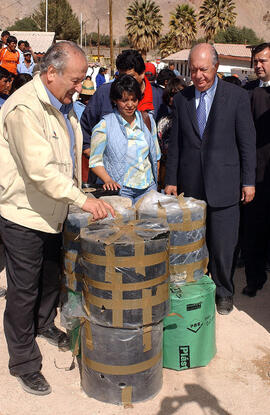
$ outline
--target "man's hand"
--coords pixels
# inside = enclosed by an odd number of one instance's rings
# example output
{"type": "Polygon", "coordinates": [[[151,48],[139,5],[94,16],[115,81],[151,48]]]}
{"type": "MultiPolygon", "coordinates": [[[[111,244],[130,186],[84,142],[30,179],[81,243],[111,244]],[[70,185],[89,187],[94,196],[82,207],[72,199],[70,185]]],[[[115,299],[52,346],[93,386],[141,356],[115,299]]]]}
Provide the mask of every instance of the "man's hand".
{"type": "Polygon", "coordinates": [[[173,195],[177,196],[177,186],[170,185],[166,185],[165,190],[165,194],[169,195],[173,195]]]}
{"type": "Polygon", "coordinates": [[[121,188],[121,186],[116,182],[112,180],[108,180],[110,181],[105,182],[103,186],[103,189],[106,190],[117,190],[121,188]]]}
{"type": "Polygon", "coordinates": [[[114,210],[111,205],[101,200],[94,198],[88,198],[82,207],[83,211],[89,212],[93,214],[93,220],[97,220],[102,219],[108,216],[108,211],[113,215],[111,216],[115,217],[115,214],[114,210]]]}
{"type": "Polygon", "coordinates": [[[242,204],[246,204],[252,201],[255,195],[255,186],[243,186],[242,189],[242,194],[241,201],[244,203],[242,204]]]}

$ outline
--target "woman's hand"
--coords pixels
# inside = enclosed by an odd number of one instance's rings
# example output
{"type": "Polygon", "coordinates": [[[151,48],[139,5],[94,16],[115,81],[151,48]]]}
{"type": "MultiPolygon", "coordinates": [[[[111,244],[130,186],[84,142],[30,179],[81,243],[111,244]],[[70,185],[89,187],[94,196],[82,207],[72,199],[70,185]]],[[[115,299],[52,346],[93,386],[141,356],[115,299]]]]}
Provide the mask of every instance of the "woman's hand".
{"type": "Polygon", "coordinates": [[[106,190],[117,190],[121,188],[121,186],[116,182],[111,179],[107,181],[106,180],[103,186],[103,189],[106,190]]]}

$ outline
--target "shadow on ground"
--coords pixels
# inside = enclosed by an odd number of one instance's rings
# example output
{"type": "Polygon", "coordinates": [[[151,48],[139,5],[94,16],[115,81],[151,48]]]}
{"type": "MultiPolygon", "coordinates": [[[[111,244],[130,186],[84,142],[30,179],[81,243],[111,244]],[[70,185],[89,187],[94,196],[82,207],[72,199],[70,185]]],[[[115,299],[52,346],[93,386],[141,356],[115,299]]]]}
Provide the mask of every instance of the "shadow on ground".
{"type": "Polygon", "coordinates": [[[239,311],[243,311],[259,324],[263,326],[270,333],[270,307],[269,303],[270,291],[270,282],[267,281],[262,290],[258,290],[257,295],[251,298],[242,294],[242,290],[246,284],[244,268],[238,268],[235,273],[234,280],[235,285],[235,289],[234,304],[239,311]]]}
{"type": "Polygon", "coordinates": [[[220,406],[219,402],[215,396],[199,385],[195,384],[184,384],[187,394],[182,396],[177,396],[169,398],[165,398],[161,403],[160,410],[156,415],[172,415],[179,412],[179,411],[185,404],[192,403],[197,403],[204,412],[208,407],[211,411],[211,414],[216,415],[233,415],[227,411],[220,406]]]}

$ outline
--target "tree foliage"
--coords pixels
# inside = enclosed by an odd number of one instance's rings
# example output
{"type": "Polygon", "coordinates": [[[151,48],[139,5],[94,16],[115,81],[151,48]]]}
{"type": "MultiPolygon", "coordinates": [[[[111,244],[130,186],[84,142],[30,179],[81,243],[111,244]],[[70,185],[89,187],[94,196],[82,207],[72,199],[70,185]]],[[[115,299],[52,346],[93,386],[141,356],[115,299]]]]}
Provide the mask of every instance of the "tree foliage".
{"type": "Polygon", "coordinates": [[[162,17],[160,14],[160,8],[154,1],[150,0],[134,0],[132,4],[128,7],[126,21],[127,21],[126,25],[128,38],[130,43],[133,47],[141,52],[144,57],[147,52],[155,47],[160,36],[162,25],[162,17]]]}
{"type": "MultiPolygon", "coordinates": [[[[67,0],[48,0],[48,31],[53,31],[56,35],[56,39],[65,40],[70,40],[75,41],[79,38],[80,32],[80,25],[79,21],[77,17],[73,12],[71,6],[67,0]]],[[[39,6],[35,11],[31,17],[41,31],[44,31],[45,29],[46,2],[42,0],[39,6]]]]}
{"type": "Polygon", "coordinates": [[[234,12],[235,4],[233,0],[204,0],[204,1],[200,8],[199,17],[200,26],[204,29],[206,36],[206,41],[212,41],[217,32],[222,30],[226,30],[229,26],[234,25],[236,18],[236,13],[234,12]]]}
{"type": "MultiPolygon", "coordinates": [[[[97,46],[98,44],[98,33],[96,32],[91,32],[91,33],[86,35],[86,41],[87,45],[90,45],[90,41],[92,46],[97,46]]],[[[104,46],[109,47],[110,45],[110,35],[100,34],[100,38],[99,40],[100,46],[104,46]]],[[[113,43],[116,44],[116,42],[114,39],[113,43]]]]}
{"type": "Polygon", "coordinates": [[[215,35],[214,40],[217,43],[221,43],[244,44],[249,44],[254,45],[259,44],[264,42],[264,40],[263,39],[259,39],[254,31],[250,28],[244,27],[240,28],[235,26],[231,26],[226,29],[227,30],[221,31],[220,31],[215,35]]]}
{"type": "Polygon", "coordinates": [[[37,25],[30,16],[28,17],[24,17],[26,18],[16,20],[14,24],[13,25],[8,27],[7,30],[12,31],[38,31],[39,29],[37,25]]]}
{"type": "Polygon", "coordinates": [[[169,24],[171,34],[176,37],[176,41],[179,49],[188,48],[193,40],[194,40],[197,32],[196,23],[196,17],[195,10],[187,4],[177,5],[175,12],[171,13],[171,16],[169,24]]]}
{"type": "Polygon", "coordinates": [[[161,57],[162,58],[166,57],[171,54],[176,52],[180,49],[179,48],[177,44],[176,38],[172,32],[169,32],[163,36],[160,40],[158,46],[159,44],[159,49],[161,57]]]}

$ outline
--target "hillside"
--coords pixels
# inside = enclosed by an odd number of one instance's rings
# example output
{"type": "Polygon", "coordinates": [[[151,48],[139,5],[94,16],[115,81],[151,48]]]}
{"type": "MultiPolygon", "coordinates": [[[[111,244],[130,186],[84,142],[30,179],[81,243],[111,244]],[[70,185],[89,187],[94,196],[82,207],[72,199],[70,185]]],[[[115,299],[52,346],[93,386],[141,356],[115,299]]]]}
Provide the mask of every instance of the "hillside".
{"type": "MultiPolygon", "coordinates": [[[[236,24],[239,26],[246,26],[252,28],[259,37],[263,37],[266,41],[269,40],[270,28],[270,24],[267,25],[263,20],[263,16],[270,10],[270,0],[235,0],[236,5],[237,19],[236,24]]],[[[83,20],[86,24],[87,32],[97,32],[97,20],[99,17],[100,23],[100,29],[101,33],[108,33],[108,0],[69,0],[74,11],[80,19],[81,12],[83,20]]],[[[19,18],[22,18],[32,13],[39,4],[39,0],[1,0],[0,5],[0,27],[2,30],[19,18]]],[[[125,18],[128,5],[132,3],[132,0],[113,0],[113,30],[114,38],[117,39],[125,34],[125,18]]],[[[178,4],[187,3],[192,6],[197,10],[202,2],[198,0],[183,1],[171,0],[154,0],[160,6],[164,24],[163,32],[167,32],[170,13],[178,4]]]]}

